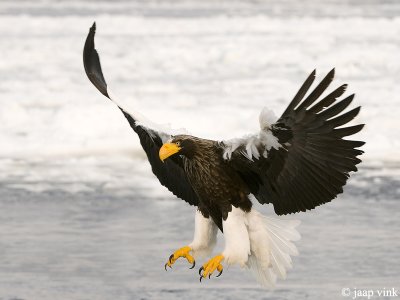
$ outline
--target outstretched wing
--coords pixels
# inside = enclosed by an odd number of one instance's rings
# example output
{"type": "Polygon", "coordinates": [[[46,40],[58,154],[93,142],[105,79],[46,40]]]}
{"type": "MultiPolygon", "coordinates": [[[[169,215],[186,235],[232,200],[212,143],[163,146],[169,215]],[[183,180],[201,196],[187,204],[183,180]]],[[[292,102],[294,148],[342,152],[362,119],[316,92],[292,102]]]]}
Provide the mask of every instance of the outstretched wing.
{"type": "Polygon", "coordinates": [[[149,161],[151,165],[153,173],[157,176],[161,184],[168,188],[175,195],[192,205],[198,205],[198,199],[189,182],[184,171],[181,158],[177,156],[167,160],[163,163],[159,158],[159,150],[162,145],[171,135],[163,129],[161,129],[138,113],[133,112],[129,112],[113,100],[111,96],[102,72],[101,66],[98,54],[94,46],[94,40],[96,24],[94,23],[90,30],[85,43],[83,54],[83,60],[85,71],[89,79],[98,90],[117,105],[128,121],[131,127],[138,135],[142,146],[147,155],[149,161]]]}
{"type": "Polygon", "coordinates": [[[255,146],[257,153],[265,153],[251,158],[246,150],[252,148],[244,142],[228,155],[227,161],[241,176],[260,203],[272,203],[275,211],[278,215],[305,211],[330,201],[342,192],[351,171],[357,171],[356,165],[362,161],[356,157],[364,152],[356,148],[363,146],[364,142],[342,139],[358,132],[363,128],[363,124],[346,127],[341,127],[353,119],[361,111],[359,106],[343,114],[339,115],[352,102],[354,94],[340,101],[336,101],[346,90],[346,85],[341,86],[322,99],[319,98],[335,77],[333,69],[308,96],[304,98],[315,78],[315,70],[311,73],[285,111],[277,122],[263,129],[260,134],[271,134],[280,143],[272,146],[259,141],[255,146]]]}

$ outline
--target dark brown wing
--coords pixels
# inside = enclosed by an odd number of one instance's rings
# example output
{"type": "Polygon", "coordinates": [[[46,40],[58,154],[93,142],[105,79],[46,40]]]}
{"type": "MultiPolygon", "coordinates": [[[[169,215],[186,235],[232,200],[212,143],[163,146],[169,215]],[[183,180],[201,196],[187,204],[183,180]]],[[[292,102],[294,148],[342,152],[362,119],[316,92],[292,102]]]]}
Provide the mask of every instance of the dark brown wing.
{"type": "MultiPolygon", "coordinates": [[[[192,205],[198,205],[198,199],[189,182],[184,171],[181,158],[178,156],[167,160],[163,163],[159,158],[159,150],[162,145],[162,137],[166,134],[158,131],[138,124],[134,116],[119,106],[118,106],[128,121],[131,127],[138,135],[142,146],[147,155],[149,161],[152,167],[152,170],[159,180],[161,184],[168,188],[175,195],[192,205]]],[[[113,101],[109,95],[106,82],[103,75],[98,54],[94,46],[94,40],[96,24],[94,23],[90,30],[85,43],[83,54],[83,60],[85,71],[89,79],[100,92],[108,98],[113,101]]]]}
{"type": "Polygon", "coordinates": [[[325,91],[333,79],[334,75],[333,69],[308,96],[304,98],[315,78],[315,71],[311,73],[285,111],[276,123],[271,126],[271,131],[278,139],[282,147],[278,149],[273,148],[268,152],[268,156],[251,161],[242,155],[240,147],[232,153],[232,157],[228,162],[240,175],[247,184],[260,203],[273,203],[275,211],[278,215],[305,211],[330,201],[342,192],[351,171],[357,171],[356,165],[362,161],[356,157],[364,152],[358,149],[365,142],[342,139],[345,137],[357,133],[363,128],[364,124],[346,127],[342,127],[355,117],[360,112],[360,107],[355,108],[343,114],[339,115],[353,100],[354,94],[340,101],[336,101],[345,91],[347,85],[342,85],[324,98],[320,99],[321,94],[325,91]]]}

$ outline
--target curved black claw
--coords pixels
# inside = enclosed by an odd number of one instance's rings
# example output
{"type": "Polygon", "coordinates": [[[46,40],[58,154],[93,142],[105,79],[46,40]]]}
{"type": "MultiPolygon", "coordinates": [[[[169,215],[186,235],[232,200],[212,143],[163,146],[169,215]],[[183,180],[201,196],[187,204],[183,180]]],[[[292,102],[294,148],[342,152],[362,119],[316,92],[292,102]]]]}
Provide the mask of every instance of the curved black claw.
{"type": "Polygon", "coordinates": [[[174,254],[171,254],[169,258],[170,265],[171,263],[172,265],[172,260],[174,256],[174,254]]]}
{"type": "Polygon", "coordinates": [[[218,275],[215,277],[219,277],[223,272],[223,268],[218,275]]]}
{"type": "Polygon", "coordinates": [[[200,280],[199,278],[201,284],[203,277],[204,276],[200,276],[200,280]]]}
{"type": "Polygon", "coordinates": [[[167,271],[167,266],[172,269],[172,267],[167,265],[169,264],[167,262],[165,265],[165,271],[167,271]]]}
{"type": "MultiPolygon", "coordinates": [[[[201,272],[204,270],[203,265],[199,270],[199,274],[202,278],[203,277],[201,272]]],[[[200,280],[201,282],[201,279],[200,280]]]]}
{"type": "Polygon", "coordinates": [[[195,266],[195,261],[194,259],[193,264],[189,269],[193,269],[195,266]]]}
{"type": "Polygon", "coordinates": [[[211,278],[211,274],[209,274],[208,278],[210,279],[211,278]]]}

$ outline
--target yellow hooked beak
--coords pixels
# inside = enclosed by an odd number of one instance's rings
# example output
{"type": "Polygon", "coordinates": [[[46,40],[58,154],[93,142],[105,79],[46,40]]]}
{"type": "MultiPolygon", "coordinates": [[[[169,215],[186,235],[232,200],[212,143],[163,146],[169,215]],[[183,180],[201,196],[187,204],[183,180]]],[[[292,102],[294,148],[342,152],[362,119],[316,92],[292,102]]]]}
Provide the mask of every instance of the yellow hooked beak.
{"type": "Polygon", "coordinates": [[[159,158],[163,161],[172,155],[179,152],[181,149],[177,144],[173,143],[165,143],[167,144],[163,144],[163,145],[160,149],[159,154],[159,158]]]}

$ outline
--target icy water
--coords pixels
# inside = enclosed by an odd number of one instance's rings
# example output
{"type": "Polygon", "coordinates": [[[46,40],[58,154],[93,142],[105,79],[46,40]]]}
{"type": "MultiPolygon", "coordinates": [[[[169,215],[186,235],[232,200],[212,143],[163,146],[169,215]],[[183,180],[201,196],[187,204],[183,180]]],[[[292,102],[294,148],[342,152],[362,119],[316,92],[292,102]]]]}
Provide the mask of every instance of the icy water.
{"type": "MultiPolygon", "coordinates": [[[[300,255],[294,259],[294,269],[290,271],[286,281],[280,281],[277,290],[266,291],[257,286],[248,271],[235,267],[225,270],[223,276],[199,283],[197,269],[189,270],[186,263],[178,262],[172,271],[165,272],[163,265],[171,252],[192,239],[194,208],[173,198],[153,179],[146,162],[142,160],[124,159],[111,163],[86,159],[78,160],[27,163],[23,161],[2,161],[9,175],[1,177],[0,228],[0,285],[1,299],[192,299],[206,295],[211,299],[340,299],[342,288],[353,287],[370,289],[399,286],[400,251],[398,208],[398,197],[400,193],[400,167],[391,165],[365,166],[352,178],[344,194],[335,201],[306,214],[300,214],[302,238],[298,244],[300,255]]],[[[271,212],[266,207],[258,207],[267,214],[271,212]]]]}
{"type": "MultiPolygon", "coordinates": [[[[351,299],[342,295],[342,289],[374,290],[374,299],[397,299],[377,296],[378,289],[400,289],[400,201],[400,109],[400,3],[396,1],[285,1],[112,1],[0,1],[0,300],[172,299],[351,299]],[[368,125],[356,138],[367,141],[360,171],[352,176],[342,195],[334,201],[305,214],[289,216],[301,220],[302,239],[297,243],[300,253],[294,260],[294,267],[273,292],[261,289],[246,270],[235,267],[228,268],[221,277],[198,283],[197,267],[191,271],[184,262],[178,262],[172,271],[164,272],[164,262],[173,251],[191,241],[193,233],[194,209],[171,195],[153,175],[136,138],[120,113],[91,86],[83,71],[81,52],[88,29],[95,19],[98,26],[96,41],[108,83],[125,104],[140,110],[157,122],[186,127],[195,135],[212,138],[234,137],[257,130],[259,112],[264,105],[280,114],[304,79],[315,67],[319,78],[336,66],[336,86],[345,82],[349,84],[348,93],[356,92],[355,104],[364,106],[357,121],[368,125]]],[[[255,206],[265,214],[273,214],[271,207],[255,206]]],[[[218,250],[223,248],[223,236],[219,235],[218,250]]]]}

